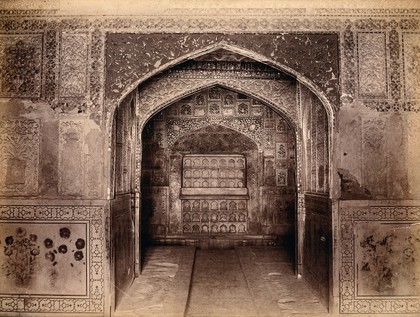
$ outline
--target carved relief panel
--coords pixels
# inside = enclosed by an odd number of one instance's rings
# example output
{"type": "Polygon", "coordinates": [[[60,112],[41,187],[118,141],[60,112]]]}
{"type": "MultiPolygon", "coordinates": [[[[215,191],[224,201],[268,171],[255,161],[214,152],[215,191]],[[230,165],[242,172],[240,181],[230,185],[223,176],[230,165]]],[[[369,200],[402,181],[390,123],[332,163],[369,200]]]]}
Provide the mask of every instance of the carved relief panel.
{"type": "Polygon", "coordinates": [[[183,233],[199,233],[203,234],[230,233],[243,233],[247,232],[247,226],[248,212],[247,208],[246,169],[246,161],[244,155],[203,155],[188,155],[184,156],[182,169],[183,179],[181,191],[182,211],[183,233]],[[220,200],[224,198],[230,198],[228,199],[220,200]]]}
{"type": "Polygon", "coordinates": [[[40,123],[36,120],[23,119],[9,120],[0,119],[0,166],[2,166],[0,173],[0,195],[15,196],[36,195],[38,192],[39,155],[40,139],[40,123]]]}
{"type": "Polygon", "coordinates": [[[242,155],[231,155],[227,156],[223,155],[188,155],[184,157],[183,164],[183,180],[182,184],[183,188],[242,188],[246,187],[245,172],[245,157],[242,155]]]}
{"type": "Polygon", "coordinates": [[[182,199],[182,228],[184,234],[245,234],[247,231],[247,221],[248,215],[247,204],[247,200],[243,199],[219,199],[182,199]]]}
{"type": "Polygon", "coordinates": [[[41,74],[43,34],[30,34],[12,35],[0,34],[0,97],[39,97],[41,93],[42,72],[41,74]]]}

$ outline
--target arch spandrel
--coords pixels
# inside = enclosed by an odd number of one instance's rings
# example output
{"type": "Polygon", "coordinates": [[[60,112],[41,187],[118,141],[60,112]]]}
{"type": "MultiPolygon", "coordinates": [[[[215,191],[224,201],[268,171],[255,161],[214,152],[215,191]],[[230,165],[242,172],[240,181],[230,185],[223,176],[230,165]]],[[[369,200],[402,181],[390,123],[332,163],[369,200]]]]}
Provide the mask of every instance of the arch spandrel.
{"type": "Polygon", "coordinates": [[[185,61],[219,49],[225,49],[250,58],[292,75],[312,90],[323,102],[327,108],[327,112],[331,114],[338,110],[339,100],[339,89],[338,34],[306,34],[302,33],[274,34],[177,34],[130,34],[116,33],[108,35],[108,41],[114,45],[108,45],[107,58],[107,72],[106,76],[107,86],[106,99],[117,101],[118,96],[124,97],[139,85],[152,77],[185,61]]]}

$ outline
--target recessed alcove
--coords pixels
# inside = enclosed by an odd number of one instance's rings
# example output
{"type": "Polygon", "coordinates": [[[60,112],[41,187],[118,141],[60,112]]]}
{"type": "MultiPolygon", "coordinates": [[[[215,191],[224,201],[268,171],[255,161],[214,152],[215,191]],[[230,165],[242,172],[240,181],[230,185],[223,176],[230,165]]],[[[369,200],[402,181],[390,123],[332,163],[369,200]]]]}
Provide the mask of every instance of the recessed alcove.
{"type": "Polygon", "coordinates": [[[142,136],[143,144],[142,177],[143,199],[142,220],[144,240],[152,244],[183,244],[195,238],[202,247],[208,245],[209,241],[220,240],[219,247],[241,244],[287,245],[294,250],[295,208],[296,195],[295,182],[295,136],[287,120],[260,101],[247,95],[218,86],[213,86],[190,95],[172,104],[154,116],[145,126],[142,136]]]}

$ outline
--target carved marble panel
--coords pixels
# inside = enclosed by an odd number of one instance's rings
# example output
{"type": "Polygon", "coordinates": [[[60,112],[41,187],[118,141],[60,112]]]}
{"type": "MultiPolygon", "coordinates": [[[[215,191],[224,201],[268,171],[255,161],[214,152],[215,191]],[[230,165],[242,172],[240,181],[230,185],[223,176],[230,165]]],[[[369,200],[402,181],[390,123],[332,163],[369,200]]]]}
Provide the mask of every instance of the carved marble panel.
{"type": "Polygon", "coordinates": [[[248,212],[247,200],[239,199],[210,199],[182,199],[182,233],[187,234],[247,234],[248,212]]]}
{"type": "Polygon", "coordinates": [[[363,119],[362,128],[362,175],[363,181],[362,186],[368,189],[371,193],[379,198],[385,198],[387,194],[387,188],[383,185],[387,183],[387,175],[386,171],[388,166],[386,153],[387,145],[387,141],[384,134],[386,121],[382,118],[363,119]]]}
{"type": "Polygon", "coordinates": [[[58,106],[56,100],[58,96],[57,90],[58,86],[58,70],[59,64],[58,53],[59,40],[57,34],[59,33],[54,29],[50,29],[45,32],[44,54],[43,63],[44,76],[43,87],[43,99],[50,103],[53,109],[58,106]]]}
{"type": "Polygon", "coordinates": [[[53,223],[43,222],[27,223],[23,224],[18,222],[2,221],[0,225],[0,239],[4,249],[0,256],[0,266],[3,273],[0,277],[0,294],[27,294],[44,296],[53,294],[57,296],[64,295],[87,296],[88,287],[87,283],[88,273],[88,262],[86,257],[90,252],[86,244],[87,238],[87,223],[53,223]]]}
{"type": "Polygon", "coordinates": [[[342,92],[341,101],[345,103],[352,102],[355,98],[356,87],[355,80],[357,71],[356,66],[355,56],[356,54],[355,50],[356,44],[355,34],[352,23],[348,22],[345,28],[341,33],[342,39],[341,53],[342,65],[341,77],[342,79],[342,92]]]}
{"type": "Polygon", "coordinates": [[[40,206],[34,205],[0,205],[0,239],[2,247],[0,258],[2,265],[0,277],[1,282],[0,309],[3,313],[12,312],[32,314],[61,313],[67,313],[73,315],[77,313],[104,313],[104,292],[105,288],[104,273],[105,232],[103,218],[104,210],[102,206],[93,206],[49,205],[40,206]],[[11,296],[16,293],[27,295],[11,296]]]}
{"type": "Polygon", "coordinates": [[[420,210],[419,206],[393,205],[379,203],[375,206],[371,206],[341,202],[339,219],[340,237],[340,271],[339,275],[340,313],[376,314],[416,314],[420,313],[420,293],[418,280],[420,272],[418,271],[419,233],[420,210]]]}
{"type": "Polygon", "coordinates": [[[2,167],[0,170],[0,195],[13,196],[21,196],[36,195],[38,191],[39,157],[40,129],[39,121],[27,119],[16,119],[10,120],[0,119],[0,164],[2,167]]]}
{"type": "Polygon", "coordinates": [[[357,292],[356,296],[413,296],[420,294],[420,270],[419,266],[420,256],[420,224],[406,223],[383,223],[355,222],[355,261],[357,269],[356,273],[357,287],[357,292]]]}
{"type": "Polygon", "coordinates": [[[412,117],[407,120],[407,135],[408,133],[407,141],[407,145],[408,151],[405,164],[409,167],[408,180],[411,196],[416,199],[420,199],[420,186],[417,185],[420,184],[420,165],[417,163],[420,162],[420,151],[418,150],[420,147],[420,118],[412,117]]]}
{"type": "Polygon", "coordinates": [[[202,191],[205,188],[211,191],[211,188],[242,188],[246,187],[246,161],[244,155],[209,155],[185,155],[183,159],[182,184],[182,188],[201,188],[202,191]]]}
{"type": "Polygon", "coordinates": [[[39,97],[41,93],[42,71],[42,60],[43,38],[43,34],[22,34],[12,35],[0,34],[0,97],[39,97]]]}
{"type": "Polygon", "coordinates": [[[84,190],[84,177],[83,173],[84,169],[84,157],[83,153],[84,135],[84,125],[82,120],[60,120],[59,127],[59,190],[62,195],[82,195],[84,190]]]}
{"type": "Polygon", "coordinates": [[[358,63],[359,83],[358,81],[359,89],[359,97],[364,98],[387,98],[386,60],[385,33],[358,33],[358,63]]]}
{"type": "Polygon", "coordinates": [[[168,226],[169,212],[169,188],[161,186],[153,186],[149,187],[144,187],[143,191],[142,206],[142,219],[143,233],[156,234],[165,234],[168,226]]]}
{"type": "Polygon", "coordinates": [[[225,119],[213,120],[209,118],[185,120],[179,119],[171,119],[167,121],[168,144],[171,146],[182,136],[210,125],[217,125],[233,129],[247,136],[259,146],[261,146],[262,128],[261,118],[237,118],[233,117],[232,119],[225,119]]]}
{"type": "MultiPolygon", "coordinates": [[[[393,100],[397,100],[401,98],[402,78],[403,73],[401,67],[402,63],[401,58],[401,45],[400,32],[394,28],[389,33],[388,44],[389,58],[390,56],[389,67],[389,85],[390,95],[393,100]]],[[[400,104],[396,103],[391,109],[398,111],[400,108],[400,104]]]]}
{"type": "Polygon", "coordinates": [[[420,67],[419,63],[420,59],[420,34],[416,33],[404,33],[403,38],[404,65],[405,95],[406,99],[420,99],[420,67]]]}
{"type": "MultiPolygon", "coordinates": [[[[305,87],[301,87],[301,102],[303,122],[303,128],[305,136],[303,145],[306,149],[305,157],[306,189],[311,192],[326,193],[328,192],[328,168],[328,121],[325,109],[318,98],[309,90],[305,87]]],[[[290,151],[294,156],[294,148],[290,151]]],[[[297,142],[297,147],[300,145],[297,142]]]]}
{"type": "Polygon", "coordinates": [[[70,33],[64,32],[61,34],[60,59],[60,73],[59,84],[60,82],[59,93],[61,98],[65,98],[84,97],[87,89],[87,76],[88,40],[87,34],[79,33],[70,33]]]}

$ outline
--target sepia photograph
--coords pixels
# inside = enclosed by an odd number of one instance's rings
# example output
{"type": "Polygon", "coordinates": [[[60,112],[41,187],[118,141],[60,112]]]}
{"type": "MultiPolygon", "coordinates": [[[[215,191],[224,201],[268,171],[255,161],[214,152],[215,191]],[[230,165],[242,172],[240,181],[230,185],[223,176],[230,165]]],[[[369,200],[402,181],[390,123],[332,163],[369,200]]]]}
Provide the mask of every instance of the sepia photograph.
{"type": "Polygon", "coordinates": [[[293,0],[0,0],[0,317],[341,317],[420,316],[420,0],[293,0]]]}

